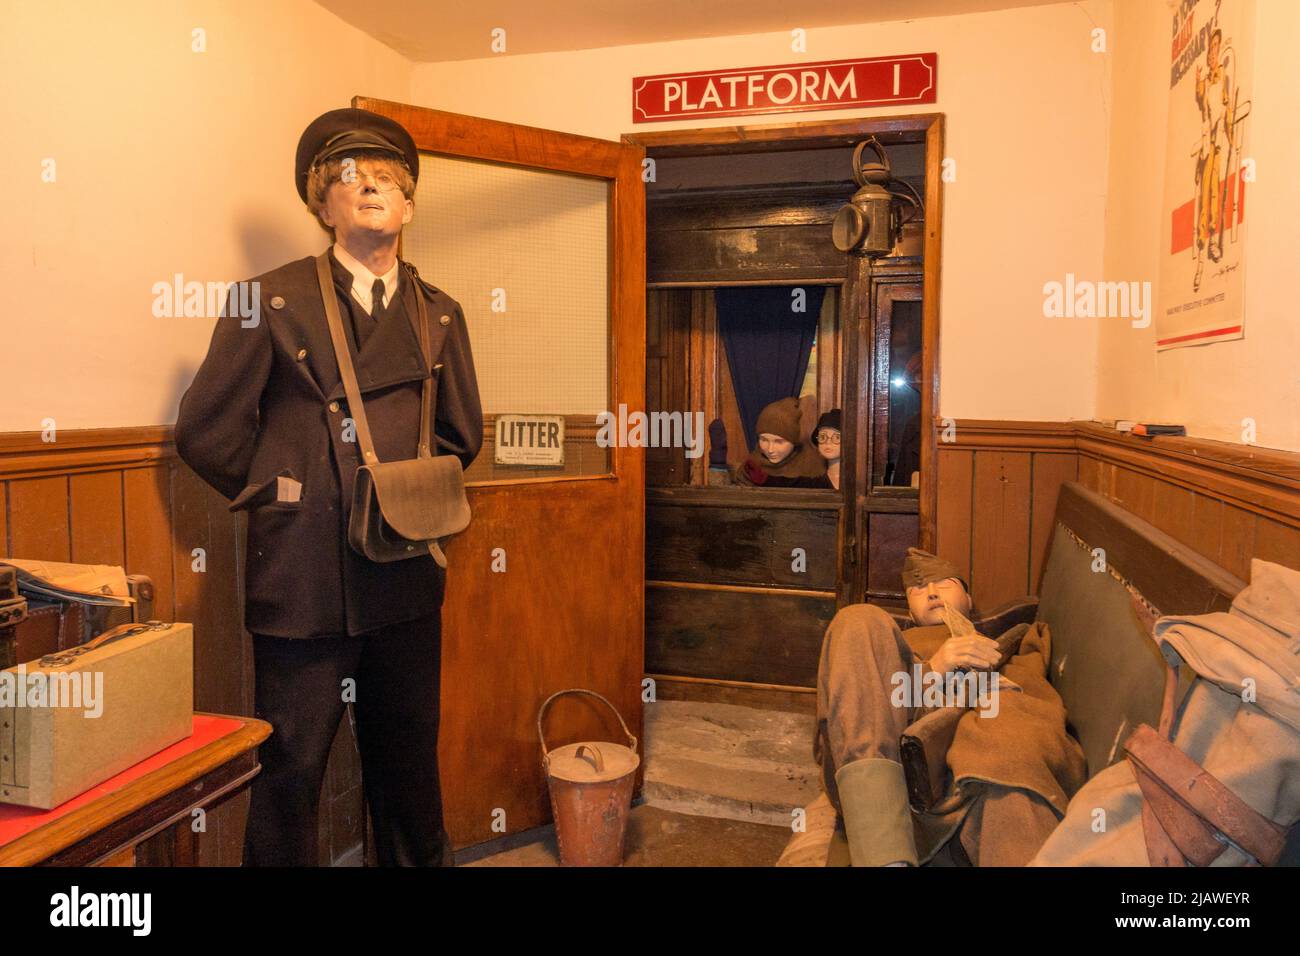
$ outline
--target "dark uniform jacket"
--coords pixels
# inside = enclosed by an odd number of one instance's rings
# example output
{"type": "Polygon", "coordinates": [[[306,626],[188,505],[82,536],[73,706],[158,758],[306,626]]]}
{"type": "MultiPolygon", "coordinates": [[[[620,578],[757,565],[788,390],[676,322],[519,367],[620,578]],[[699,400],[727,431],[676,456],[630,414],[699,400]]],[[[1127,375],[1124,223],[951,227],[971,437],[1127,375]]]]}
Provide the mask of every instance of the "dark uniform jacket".
{"type": "MultiPolygon", "coordinates": [[[[356,439],[345,440],[345,419],[350,417],[311,256],[261,275],[257,322],[246,328],[238,314],[219,317],[207,355],[180,403],[174,434],[179,457],[231,502],[231,511],[247,509],[245,628],[252,633],[292,637],[361,632],[427,615],[441,606],[445,574],[429,554],[384,564],[373,562],[354,551],[345,539],[355,475],[362,456],[356,439]],[[276,500],[279,475],[302,482],[298,502],[276,500]]],[[[336,291],[376,452],[381,461],[415,458],[417,452],[421,386],[428,374],[436,377],[435,442],[440,453],[456,454],[467,467],[482,444],[482,413],[463,309],[449,296],[420,279],[413,283],[403,267],[393,300],[375,325],[350,293],[353,277],[330,253],[336,291]],[[424,362],[415,329],[418,293],[426,299],[433,369],[424,362]],[[358,353],[352,324],[370,322],[373,327],[358,353]]]]}

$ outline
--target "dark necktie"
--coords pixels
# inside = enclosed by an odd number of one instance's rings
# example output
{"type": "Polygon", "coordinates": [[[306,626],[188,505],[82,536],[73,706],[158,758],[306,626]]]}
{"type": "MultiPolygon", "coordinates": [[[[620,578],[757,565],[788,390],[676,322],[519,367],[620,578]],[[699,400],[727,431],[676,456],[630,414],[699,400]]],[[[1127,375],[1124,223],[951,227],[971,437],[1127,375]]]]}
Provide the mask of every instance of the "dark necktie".
{"type": "Polygon", "coordinates": [[[377,329],[378,323],[383,310],[382,302],[385,289],[383,280],[376,279],[372,287],[372,300],[371,309],[368,315],[361,310],[358,298],[354,295],[349,297],[349,309],[352,316],[352,323],[356,341],[356,348],[358,353],[362,350],[373,332],[377,329]]]}

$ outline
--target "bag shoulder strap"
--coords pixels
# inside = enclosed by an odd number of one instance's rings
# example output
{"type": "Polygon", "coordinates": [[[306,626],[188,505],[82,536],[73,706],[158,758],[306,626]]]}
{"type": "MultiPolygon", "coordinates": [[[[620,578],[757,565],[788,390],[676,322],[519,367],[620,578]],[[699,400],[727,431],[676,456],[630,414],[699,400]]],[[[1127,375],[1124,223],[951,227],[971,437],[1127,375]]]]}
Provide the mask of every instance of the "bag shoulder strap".
{"type": "Polygon", "coordinates": [[[1286,835],[1285,830],[1251,807],[1234,792],[1152,727],[1143,723],[1125,743],[1126,753],[1154,816],[1180,851],[1198,866],[1208,865],[1225,847],[1212,837],[1216,831],[1264,866],[1274,866],[1283,851],[1286,835]],[[1153,802],[1148,791],[1151,784],[1162,789],[1153,802]],[[1205,854],[1198,854],[1186,843],[1201,844],[1205,854]]]}
{"type": "MultiPolygon", "coordinates": [[[[363,465],[379,464],[374,446],[342,322],[334,287],[332,270],[329,259],[329,249],[316,258],[317,277],[341,379],[362,454],[363,465]]],[[[430,433],[433,410],[432,375],[425,378],[422,388],[419,457],[430,457],[430,433]]],[[[418,284],[415,289],[418,306],[419,339],[426,366],[430,364],[427,325],[427,310],[418,284]]]]}

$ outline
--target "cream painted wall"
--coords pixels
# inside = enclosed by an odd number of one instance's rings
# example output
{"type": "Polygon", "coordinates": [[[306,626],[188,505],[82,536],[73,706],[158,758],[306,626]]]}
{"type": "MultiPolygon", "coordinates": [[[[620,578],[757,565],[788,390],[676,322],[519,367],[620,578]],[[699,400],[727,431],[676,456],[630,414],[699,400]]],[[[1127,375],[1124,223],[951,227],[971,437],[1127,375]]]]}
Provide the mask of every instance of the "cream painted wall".
{"type": "MultiPolygon", "coordinates": [[[[290,180],[293,147],[305,121],[358,93],[610,138],[630,130],[630,77],[645,73],[934,50],[941,66],[937,110],[947,114],[947,155],[956,161],[957,181],[946,185],[942,287],[942,414],[957,417],[1055,420],[1092,417],[1097,390],[1097,322],[1042,318],[1042,284],[1070,273],[1099,277],[1104,237],[1104,174],[1110,128],[1109,57],[1090,52],[1091,29],[1111,24],[1111,1],[1101,0],[929,20],[811,29],[806,53],[792,53],[788,33],[779,33],[413,66],[309,1],[164,3],[138,0],[111,8],[68,0],[37,6],[4,0],[6,28],[0,38],[0,72],[8,92],[0,117],[12,135],[0,168],[19,199],[0,240],[0,280],[13,291],[0,431],[34,431],[49,416],[63,429],[173,422],[179,396],[207,348],[212,319],[154,319],[152,285],[177,273],[200,281],[240,279],[321,248],[324,238],[295,197],[290,180]],[[206,27],[208,53],[190,53],[190,31],[206,27]],[[57,160],[57,183],[40,183],[41,160],[57,160]]],[[[834,119],[856,111],[797,114],[795,120],[834,119]]]]}
{"type": "Polygon", "coordinates": [[[180,396],[206,351],[214,322],[199,318],[154,318],[152,285],[178,273],[199,281],[238,280],[324,248],[327,239],[299,202],[292,181],[293,151],[307,121],[360,93],[402,100],[409,98],[410,63],[309,0],[207,2],[48,0],[38,3],[0,2],[0,77],[2,81],[0,179],[6,184],[4,226],[0,231],[0,284],[8,293],[0,406],[0,431],[37,431],[48,417],[61,429],[173,423],[180,396]],[[207,53],[191,53],[191,30],[206,29],[207,53]],[[58,180],[42,183],[42,161],[53,157],[58,180]]]}
{"type": "MultiPolygon", "coordinates": [[[[1049,420],[1092,417],[1096,385],[1097,320],[1043,318],[1043,283],[1070,273],[1101,279],[1107,139],[1111,112],[1108,57],[1090,52],[1091,29],[1111,23],[1110,0],[1091,1],[983,14],[808,30],[806,53],[792,53],[788,32],[416,65],[412,83],[412,100],[420,105],[612,139],[635,129],[820,120],[861,114],[864,110],[632,125],[630,99],[631,79],[635,75],[936,50],[939,64],[938,102],[918,109],[947,114],[947,155],[957,161],[957,181],[946,185],[942,269],[941,414],[956,417],[1049,420]]],[[[915,111],[903,108],[867,111],[874,115],[915,111]]]]}
{"type": "MultiPolygon", "coordinates": [[[[1256,162],[1258,178],[1247,194],[1248,229],[1245,282],[1245,339],[1155,353],[1155,326],[1139,331],[1123,323],[1103,322],[1099,339],[1098,417],[1182,423],[1190,435],[1234,442],[1243,441],[1242,419],[1255,419],[1258,445],[1300,451],[1300,323],[1296,317],[1296,230],[1300,217],[1300,178],[1295,175],[1295,155],[1300,146],[1300,125],[1296,118],[1300,87],[1295,68],[1294,43],[1300,32],[1300,5],[1291,0],[1258,0],[1253,103],[1248,153],[1256,162]]],[[[1159,289],[1159,253],[1164,237],[1160,210],[1168,87],[1169,14],[1163,0],[1126,0],[1116,4],[1115,98],[1106,223],[1105,258],[1108,278],[1150,282],[1159,289]]]]}

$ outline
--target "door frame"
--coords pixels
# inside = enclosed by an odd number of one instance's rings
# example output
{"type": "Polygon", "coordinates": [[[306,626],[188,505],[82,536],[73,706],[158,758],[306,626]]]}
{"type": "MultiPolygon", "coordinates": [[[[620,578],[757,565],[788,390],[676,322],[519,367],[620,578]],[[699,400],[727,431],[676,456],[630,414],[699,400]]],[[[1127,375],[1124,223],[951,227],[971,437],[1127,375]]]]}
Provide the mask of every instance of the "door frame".
{"type": "MultiPolygon", "coordinates": [[[[920,548],[935,550],[938,482],[937,437],[940,369],[939,358],[941,245],[943,204],[942,169],[945,123],[943,112],[788,123],[625,132],[620,141],[655,151],[658,156],[690,156],[844,146],[850,146],[873,134],[885,145],[923,135],[925,146],[925,189],[926,209],[922,260],[923,300],[920,483],[918,500],[920,548]]],[[[844,470],[845,501],[852,507],[848,529],[858,528],[863,511],[858,501],[871,491],[869,471],[864,481],[855,474],[854,463],[846,459],[844,470]]],[[[865,296],[851,297],[847,282],[842,307],[852,305],[859,314],[840,313],[854,321],[842,321],[841,334],[851,327],[869,335],[873,319],[868,288],[865,296]]],[[[858,555],[857,573],[862,578],[848,587],[846,597],[855,591],[859,602],[865,593],[865,541],[849,541],[845,549],[858,555]]],[[[853,418],[859,459],[865,450],[864,433],[853,418]]],[[[846,407],[846,426],[850,411],[846,407]]]]}

